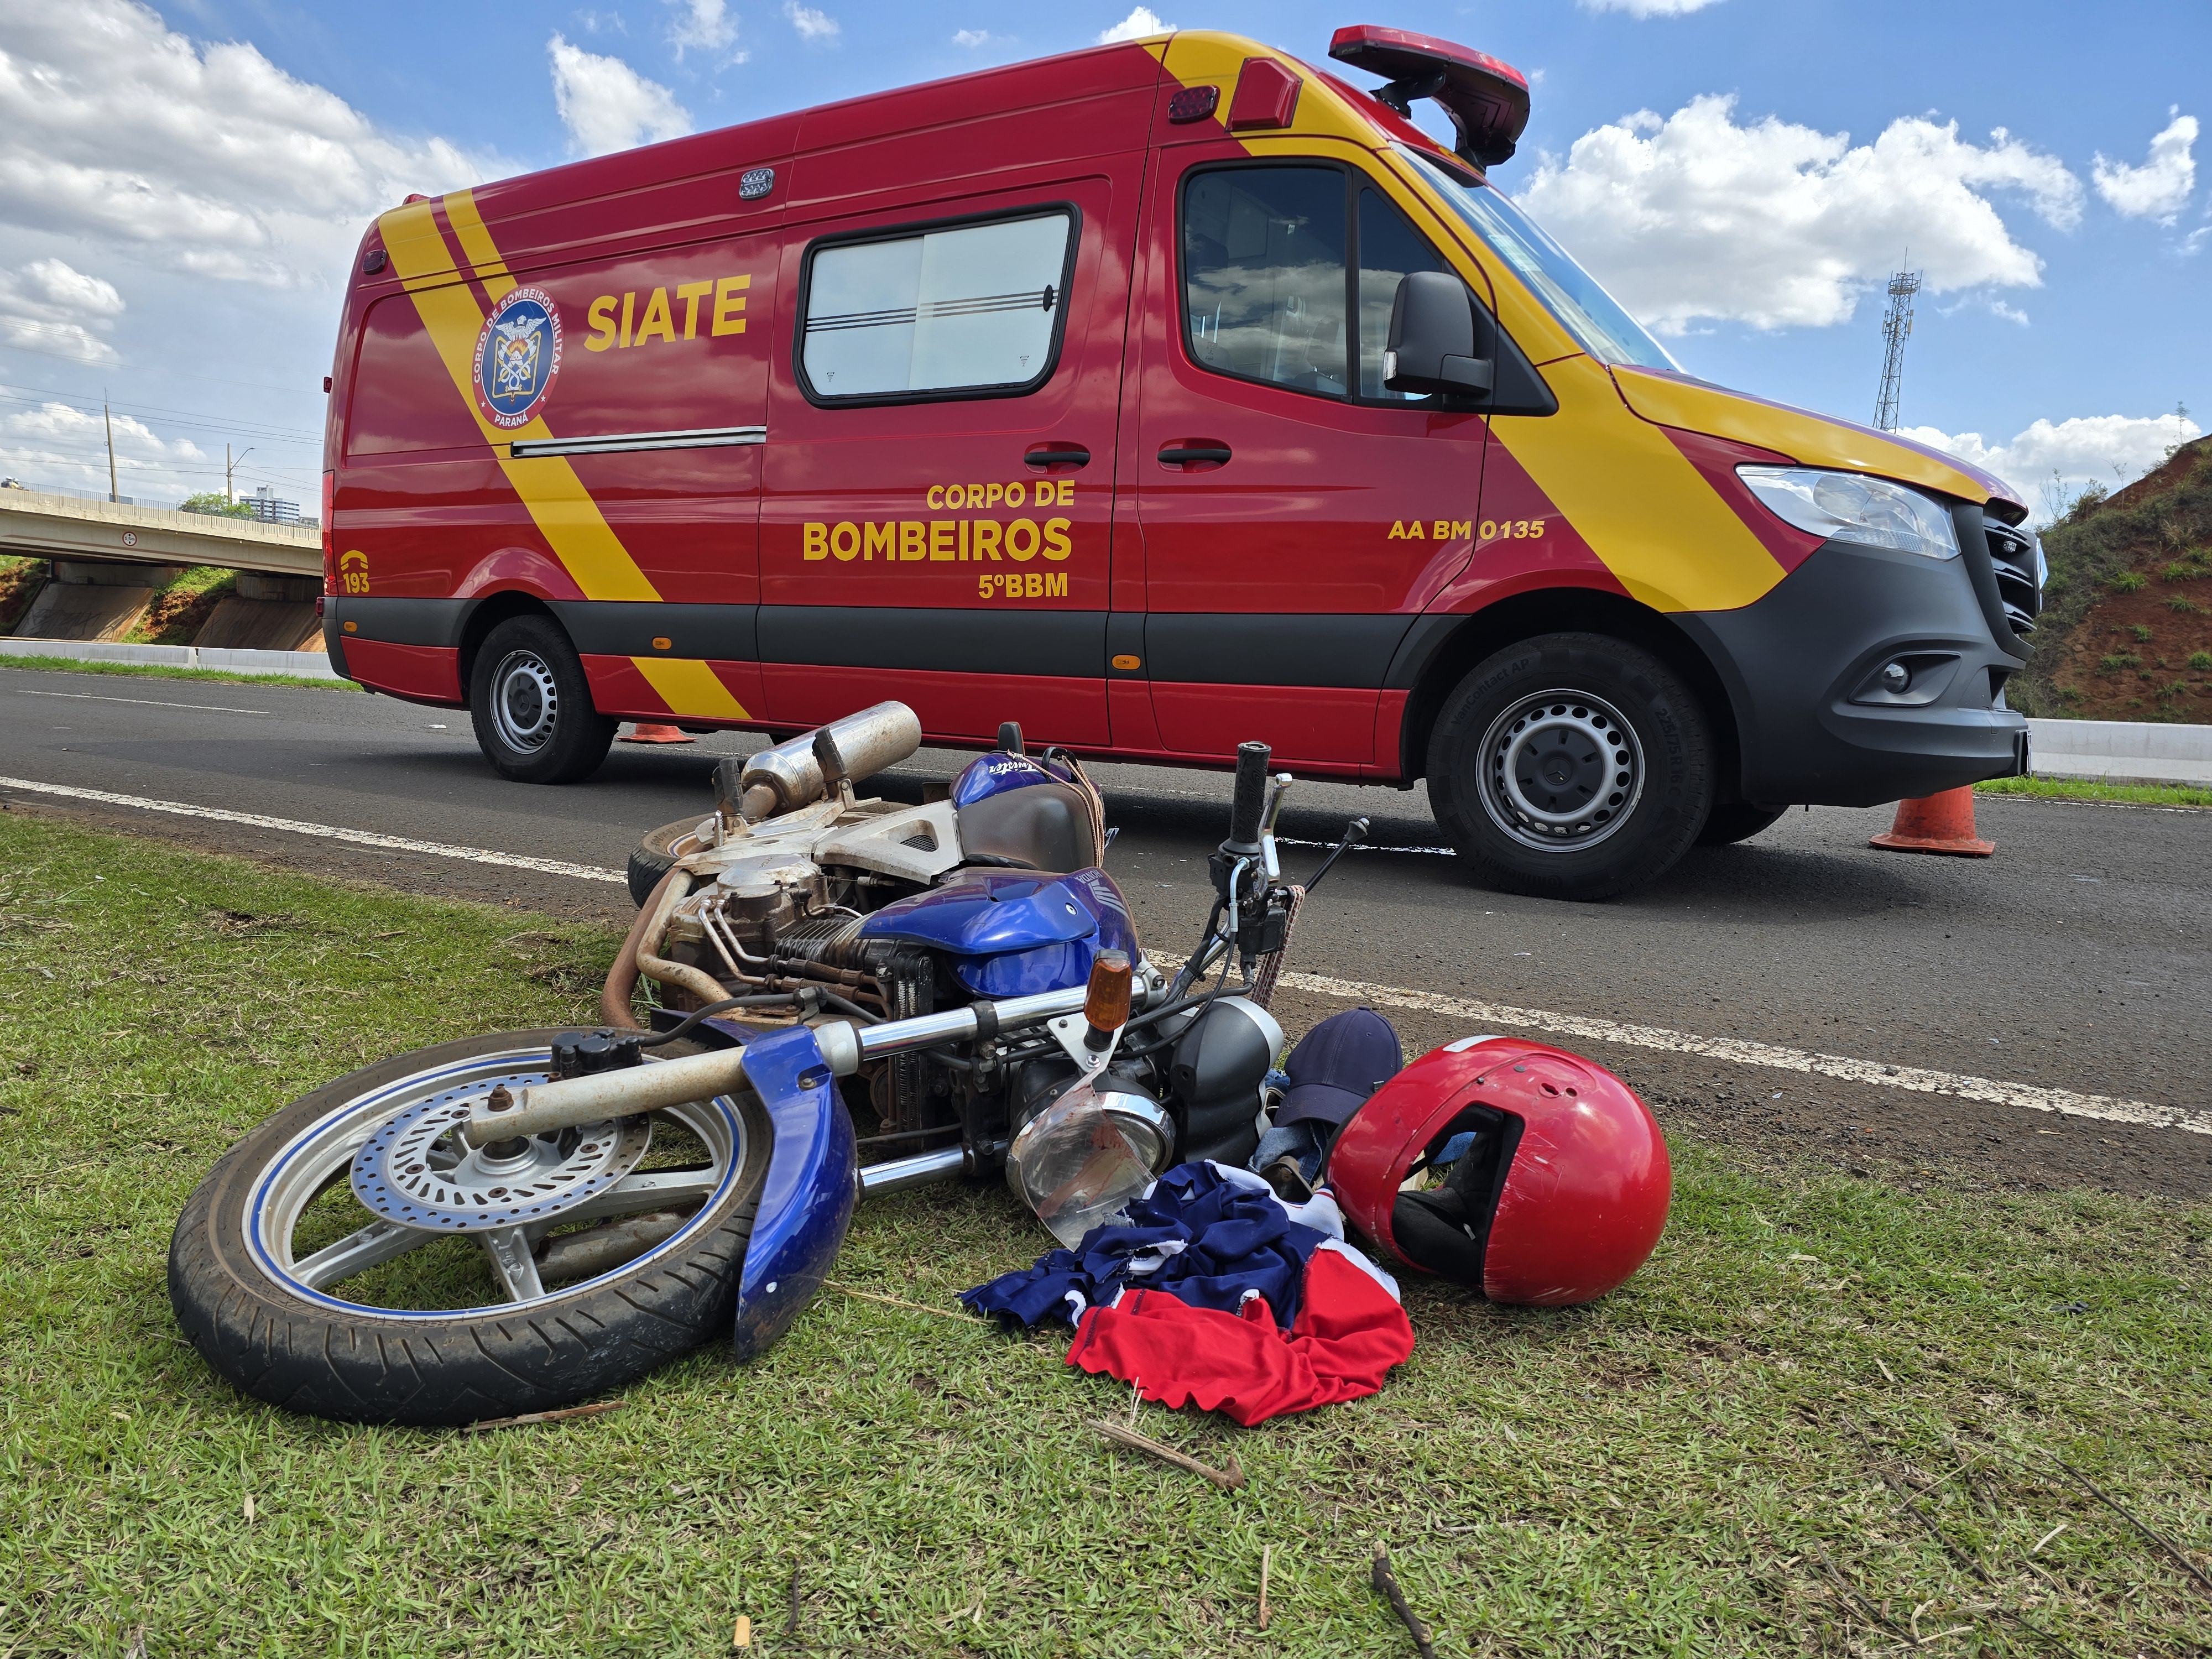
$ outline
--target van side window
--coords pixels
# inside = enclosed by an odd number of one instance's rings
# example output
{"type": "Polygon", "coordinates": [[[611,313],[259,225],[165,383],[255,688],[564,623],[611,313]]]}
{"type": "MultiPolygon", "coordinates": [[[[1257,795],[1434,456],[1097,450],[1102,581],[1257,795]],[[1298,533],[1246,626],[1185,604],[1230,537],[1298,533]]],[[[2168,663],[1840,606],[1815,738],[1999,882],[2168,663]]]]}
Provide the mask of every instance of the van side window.
{"type": "Polygon", "coordinates": [[[1039,215],[819,244],[809,254],[801,321],[801,363],[809,392],[818,401],[914,399],[936,394],[1012,393],[1032,389],[1049,376],[1060,338],[1077,222],[1072,210],[1057,209],[1039,215]]]}
{"type": "Polygon", "coordinates": [[[1192,176],[1184,191],[1182,234],[1187,328],[1192,356],[1206,368],[1340,398],[1347,391],[1346,176],[1335,168],[1261,166],[1212,170],[1192,176]]]}
{"type": "Polygon", "coordinates": [[[1405,276],[1413,272],[1449,270],[1449,267],[1393,204],[1373,189],[1362,187],[1358,194],[1358,311],[1359,398],[1389,402],[1421,402],[1426,394],[1389,392],[1383,388],[1382,359],[1398,285],[1405,276]]]}

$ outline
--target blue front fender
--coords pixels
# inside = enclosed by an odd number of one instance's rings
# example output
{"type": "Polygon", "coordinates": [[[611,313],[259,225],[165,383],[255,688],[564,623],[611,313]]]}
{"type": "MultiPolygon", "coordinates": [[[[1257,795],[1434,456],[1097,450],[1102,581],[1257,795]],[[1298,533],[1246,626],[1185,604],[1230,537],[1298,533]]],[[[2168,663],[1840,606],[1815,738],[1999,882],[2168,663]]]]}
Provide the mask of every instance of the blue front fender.
{"type": "Polygon", "coordinates": [[[773,1126],[773,1147],[741,1274],[734,1328],[734,1354],[742,1362],[763,1352],[776,1340],[814,1297],[838,1254],[851,1220],[859,1190],[857,1150],[852,1125],[813,1033],[803,1025],[755,1040],[745,1046],[745,1076],[765,1105],[773,1126]]]}

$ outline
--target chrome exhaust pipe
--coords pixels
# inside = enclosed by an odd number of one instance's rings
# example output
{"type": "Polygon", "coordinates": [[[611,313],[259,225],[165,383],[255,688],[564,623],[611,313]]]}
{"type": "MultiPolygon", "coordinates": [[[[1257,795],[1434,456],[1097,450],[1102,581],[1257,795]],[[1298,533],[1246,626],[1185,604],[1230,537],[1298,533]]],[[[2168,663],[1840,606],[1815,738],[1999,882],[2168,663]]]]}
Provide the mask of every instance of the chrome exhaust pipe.
{"type": "Polygon", "coordinates": [[[911,757],[921,747],[921,730],[918,716],[905,704],[890,700],[857,712],[753,755],[744,762],[737,782],[744,799],[732,803],[751,822],[795,810],[821,799],[829,791],[817,744],[825,736],[845,778],[857,783],[911,757]]]}

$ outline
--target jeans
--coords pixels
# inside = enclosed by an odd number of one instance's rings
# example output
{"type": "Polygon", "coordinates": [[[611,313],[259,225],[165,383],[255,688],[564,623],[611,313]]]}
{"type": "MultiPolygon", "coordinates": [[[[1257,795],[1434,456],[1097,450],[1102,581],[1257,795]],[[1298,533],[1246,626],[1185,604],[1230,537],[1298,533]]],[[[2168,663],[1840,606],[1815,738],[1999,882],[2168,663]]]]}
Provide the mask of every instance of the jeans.
{"type": "Polygon", "coordinates": [[[1335,1126],[1322,1121],[1309,1120],[1269,1128],[1262,1136],[1247,1166],[1255,1173],[1261,1172],[1270,1164],[1285,1157],[1291,1158],[1309,1185],[1317,1181],[1323,1153],[1335,1126]]]}

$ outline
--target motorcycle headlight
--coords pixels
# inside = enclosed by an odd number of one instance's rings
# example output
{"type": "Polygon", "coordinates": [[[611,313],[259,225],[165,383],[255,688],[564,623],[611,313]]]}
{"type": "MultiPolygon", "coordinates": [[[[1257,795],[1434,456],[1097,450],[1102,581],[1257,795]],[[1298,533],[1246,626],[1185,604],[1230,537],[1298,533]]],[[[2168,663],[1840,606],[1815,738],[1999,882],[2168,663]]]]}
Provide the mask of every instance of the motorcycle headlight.
{"type": "Polygon", "coordinates": [[[1785,521],[1808,533],[1941,559],[1955,558],[1960,551],[1954,524],[1948,512],[1935,500],[1905,486],[1856,473],[1820,470],[1747,465],[1737,467],[1738,475],[1764,505],[1785,521]]]}

